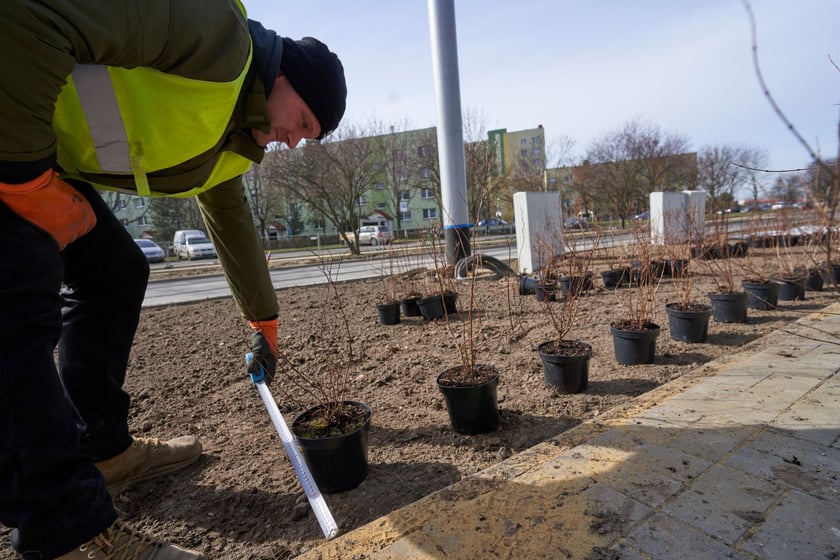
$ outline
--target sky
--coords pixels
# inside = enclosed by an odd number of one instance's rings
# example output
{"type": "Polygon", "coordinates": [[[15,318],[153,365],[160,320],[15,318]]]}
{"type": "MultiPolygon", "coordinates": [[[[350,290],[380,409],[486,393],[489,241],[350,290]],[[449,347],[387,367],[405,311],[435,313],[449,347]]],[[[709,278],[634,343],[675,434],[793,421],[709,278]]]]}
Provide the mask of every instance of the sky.
{"type": "MultiPolygon", "coordinates": [[[[715,145],[736,145],[766,150],[767,168],[777,170],[806,167],[810,156],[790,132],[764,96],[753,66],[750,22],[742,0],[454,0],[462,114],[476,116],[487,130],[502,128],[513,131],[544,126],[550,168],[567,138],[575,144],[567,156],[582,159],[590,145],[634,119],[659,127],[664,133],[683,135],[692,151],[715,145]]],[[[348,96],[344,122],[364,126],[373,121],[408,129],[436,126],[437,115],[427,2],[418,0],[308,0],[293,2],[272,0],[244,0],[249,16],[286,37],[315,36],[338,54],[345,68],[348,96]]],[[[750,0],[756,23],[759,64],[770,92],[803,137],[826,158],[837,156],[840,113],[840,0],[750,0]]]]}

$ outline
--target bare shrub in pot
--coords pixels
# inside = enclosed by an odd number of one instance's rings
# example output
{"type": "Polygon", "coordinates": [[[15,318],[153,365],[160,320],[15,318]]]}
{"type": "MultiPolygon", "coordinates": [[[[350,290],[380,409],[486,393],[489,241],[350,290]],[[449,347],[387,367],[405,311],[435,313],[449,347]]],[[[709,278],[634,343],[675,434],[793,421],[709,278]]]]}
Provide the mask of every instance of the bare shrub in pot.
{"type": "Polygon", "coordinates": [[[539,344],[537,349],[543,365],[543,370],[546,386],[564,393],[578,393],[586,390],[588,386],[589,361],[593,353],[591,345],[583,341],[568,339],[568,334],[575,326],[581,305],[587,291],[594,289],[591,270],[593,257],[600,244],[600,235],[596,234],[590,238],[591,246],[585,249],[577,249],[577,241],[567,240],[567,248],[563,256],[555,258],[547,267],[546,276],[551,276],[551,271],[559,268],[565,270],[570,281],[557,302],[546,298],[541,301],[542,309],[554,331],[554,338],[539,344]]]}

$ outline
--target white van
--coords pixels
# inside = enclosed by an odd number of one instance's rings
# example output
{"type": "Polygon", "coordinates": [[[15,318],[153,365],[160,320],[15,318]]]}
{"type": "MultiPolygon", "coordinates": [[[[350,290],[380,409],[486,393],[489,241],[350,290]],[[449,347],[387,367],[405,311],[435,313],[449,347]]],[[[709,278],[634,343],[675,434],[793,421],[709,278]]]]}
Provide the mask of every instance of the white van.
{"type": "Polygon", "coordinates": [[[189,260],[201,258],[216,258],[216,253],[212,243],[204,232],[200,230],[179,230],[175,232],[173,240],[173,253],[179,259],[185,258],[189,260]]]}

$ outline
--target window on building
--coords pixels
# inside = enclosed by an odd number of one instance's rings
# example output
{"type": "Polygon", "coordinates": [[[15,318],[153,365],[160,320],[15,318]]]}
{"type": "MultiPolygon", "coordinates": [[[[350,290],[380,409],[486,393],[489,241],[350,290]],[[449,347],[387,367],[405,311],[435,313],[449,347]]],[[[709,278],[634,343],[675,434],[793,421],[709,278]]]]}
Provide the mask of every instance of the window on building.
{"type": "Polygon", "coordinates": [[[397,178],[400,181],[404,181],[408,180],[409,174],[407,170],[403,170],[398,173],[397,178]]]}
{"type": "Polygon", "coordinates": [[[437,218],[437,208],[424,208],[423,211],[423,219],[426,220],[432,220],[437,218]]]}
{"type": "Polygon", "coordinates": [[[134,199],[134,207],[138,209],[142,209],[146,206],[146,202],[144,198],[136,197],[134,199]]]}
{"type": "Polygon", "coordinates": [[[361,195],[359,198],[359,205],[362,206],[367,204],[367,200],[365,195],[361,195]]]}
{"type": "Polygon", "coordinates": [[[528,150],[526,149],[521,149],[520,152],[520,156],[522,157],[526,157],[528,154],[528,150]]]}
{"type": "Polygon", "coordinates": [[[534,144],[541,144],[541,139],[538,135],[537,137],[532,137],[531,139],[531,143],[534,144]]]}
{"type": "Polygon", "coordinates": [[[431,146],[427,146],[423,145],[425,146],[419,146],[418,149],[418,155],[421,157],[430,157],[432,154],[432,148],[431,146]]]}
{"type": "Polygon", "coordinates": [[[432,189],[424,188],[425,189],[421,189],[421,198],[424,199],[430,199],[434,198],[434,192],[432,189]]]}
{"type": "Polygon", "coordinates": [[[372,168],[375,170],[379,170],[383,169],[384,166],[382,162],[375,162],[374,164],[373,162],[372,168]]]}
{"type": "Polygon", "coordinates": [[[142,226],[146,226],[150,225],[149,220],[147,216],[143,215],[137,220],[138,225],[142,226]]]}
{"type": "Polygon", "coordinates": [[[537,155],[541,154],[541,148],[537,147],[533,147],[531,152],[532,152],[533,155],[537,155]]]}
{"type": "Polygon", "coordinates": [[[410,200],[411,196],[410,190],[402,190],[401,193],[401,200],[410,200]]]}
{"type": "Polygon", "coordinates": [[[385,184],[382,182],[377,182],[375,185],[375,189],[378,190],[384,190],[385,188],[385,184]]]}
{"type": "Polygon", "coordinates": [[[129,223],[128,220],[129,219],[123,218],[120,220],[123,226],[127,228],[129,223]]]}
{"type": "Polygon", "coordinates": [[[520,141],[520,145],[524,146],[527,145],[527,139],[525,138],[521,138],[520,141]]]}
{"type": "Polygon", "coordinates": [[[315,230],[323,230],[325,225],[324,219],[322,218],[313,218],[311,222],[315,230]]]}
{"type": "Polygon", "coordinates": [[[534,167],[534,168],[538,168],[542,167],[542,160],[539,158],[535,158],[531,160],[531,162],[534,167]]]}
{"type": "Polygon", "coordinates": [[[555,177],[553,177],[549,179],[548,182],[550,185],[556,185],[557,182],[557,178],[555,177]]]}
{"type": "Polygon", "coordinates": [[[376,208],[380,210],[386,209],[387,207],[387,203],[381,202],[379,203],[377,203],[376,208]]]}
{"type": "Polygon", "coordinates": [[[396,149],[392,151],[392,156],[393,160],[397,161],[401,161],[405,159],[406,155],[405,150],[403,149],[396,149]]]}
{"type": "Polygon", "coordinates": [[[403,211],[405,212],[400,212],[400,218],[401,222],[411,221],[412,217],[411,216],[411,211],[403,211]]]}
{"type": "Polygon", "coordinates": [[[425,168],[421,170],[421,177],[425,178],[429,178],[433,176],[433,171],[430,169],[425,168]]]}
{"type": "Polygon", "coordinates": [[[117,205],[118,209],[125,209],[127,206],[127,200],[123,198],[119,198],[118,202],[117,200],[117,205]]]}

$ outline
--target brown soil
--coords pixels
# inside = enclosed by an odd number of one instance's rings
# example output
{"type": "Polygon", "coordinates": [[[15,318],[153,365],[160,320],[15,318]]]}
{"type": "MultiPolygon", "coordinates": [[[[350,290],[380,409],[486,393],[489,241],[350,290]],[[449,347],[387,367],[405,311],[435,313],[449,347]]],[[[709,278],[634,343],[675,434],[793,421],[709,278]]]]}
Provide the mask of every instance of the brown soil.
{"type": "MultiPolygon", "coordinates": [[[[335,285],[350,319],[354,358],[348,373],[346,398],[367,403],[373,411],[369,451],[370,471],[366,480],[355,490],[327,496],[328,505],[343,531],[351,530],[573,427],[614,410],[627,409],[636,397],[749,345],[750,350],[761,348],[763,335],[835,300],[835,291],[809,292],[806,302],[781,302],[778,311],[750,310],[748,324],[710,324],[708,341],[697,345],[671,341],[664,306],[675,298],[670,280],[663,280],[658,290],[655,323],[662,325],[654,365],[618,366],[613,353],[609,323],[621,318],[623,289],[588,293],[570,337],[593,345],[588,391],[581,394],[563,395],[546,388],[536,346],[554,337],[549,323],[534,296],[518,296],[518,280],[481,278],[475,283],[473,324],[479,363],[496,365],[499,372],[500,430],[485,435],[466,436],[453,433],[435,378],[446,369],[461,364],[458,350],[465,313],[450,318],[451,322],[405,318],[395,326],[380,326],[375,308],[383,283],[374,280],[335,285]]],[[[137,435],[166,438],[184,434],[198,435],[206,446],[202,459],[182,472],[125,491],[115,501],[124,518],[133,526],[217,559],[286,559],[323,542],[321,533],[257,392],[244,371],[244,355],[248,350],[249,331],[230,298],[144,310],[129,368],[127,387],[133,397],[129,423],[137,435]]],[[[325,366],[348,355],[335,300],[322,286],[278,290],[282,311],[280,343],[295,370],[316,378],[324,375],[325,366]]],[[[299,386],[295,376],[281,366],[272,390],[288,422],[316,401],[312,390],[299,386]]],[[[708,275],[698,274],[693,288],[699,302],[712,286],[708,275]]],[[[461,310],[470,302],[470,282],[457,284],[461,310]]],[[[0,546],[0,560],[13,559],[10,547],[0,546]]],[[[0,543],[8,544],[8,530],[0,530],[0,543]]],[[[607,263],[597,263],[595,270],[608,269],[607,263]]]]}

